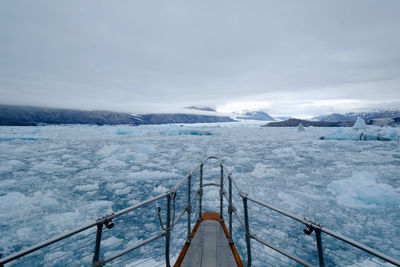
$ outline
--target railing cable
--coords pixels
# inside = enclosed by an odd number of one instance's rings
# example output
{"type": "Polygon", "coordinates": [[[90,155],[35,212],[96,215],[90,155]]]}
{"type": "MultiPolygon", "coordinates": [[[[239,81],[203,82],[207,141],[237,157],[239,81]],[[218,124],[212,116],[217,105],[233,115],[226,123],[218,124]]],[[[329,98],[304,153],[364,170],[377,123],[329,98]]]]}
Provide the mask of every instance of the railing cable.
{"type": "Polygon", "coordinates": [[[77,259],[75,259],[66,263],[65,266],[71,266],[69,265],[80,260],[82,260],[82,259],[93,255],[93,251],[90,252],[83,255],[77,259]]]}
{"type": "MultiPolygon", "coordinates": [[[[18,262],[12,265],[10,265],[10,267],[18,265],[32,260],[42,255],[49,253],[53,251],[61,248],[71,244],[72,243],[83,239],[88,237],[88,236],[92,235],[97,232],[95,231],[93,231],[85,235],[69,241],[64,243],[65,244],[60,245],[48,250],[37,254],[33,256],[18,262]]],[[[93,242],[92,240],[91,242],[93,242]]]]}
{"type": "MultiPolygon", "coordinates": [[[[123,259],[120,261],[116,262],[110,265],[113,266],[120,266],[120,264],[128,261],[133,259],[144,255],[144,253],[141,254],[132,256],[127,258],[128,259],[123,259]]],[[[161,257],[164,253],[164,251],[162,251],[162,252],[156,255],[146,259],[132,266],[137,266],[143,263],[156,258],[159,257],[161,257]]],[[[160,244],[152,248],[152,250],[158,249],[162,247],[163,245],[163,243],[160,244]]]]}
{"type": "Polygon", "coordinates": [[[289,262],[287,262],[283,260],[276,256],[272,255],[267,252],[257,248],[255,246],[252,248],[264,254],[277,260],[285,264],[285,266],[289,266],[292,264],[289,262]]]}
{"type": "Polygon", "coordinates": [[[352,250],[350,250],[342,245],[338,244],[336,244],[331,240],[327,238],[324,241],[330,244],[331,244],[331,248],[327,247],[327,249],[333,249],[334,247],[338,247],[342,249],[347,252],[347,251],[358,257],[359,257],[365,260],[368,260],[380,266],[385,266],[385,265],[374,260],[374,259],[361,254],[359,254],[352,250]]]}
{"type": "Polygon", "coordinates": [[[337,254],[331,250],[327,248],[325,248],[325,251],[329,254],[335,255],[337,257],[341,259],[354,265],[362,267],[362,266],[358,264],[353,261],[352,261],[347,258],[341,256],[337,254]]]}
{"type": "MultiPolygon", "coordinates": [[[[80,250],[91,245],[93,245],[93,241],[94,243],[93,239],[91,242],[85,245],[73,250],[66,253],[62,255],[55,258],[49,260],[43,263],[43,265],[46,265],[48,263],[53,262],[66,256],[74,253],[75,252],[80,250]]],[[[91,254],[93,253],[92,251],[91,254]]]]}

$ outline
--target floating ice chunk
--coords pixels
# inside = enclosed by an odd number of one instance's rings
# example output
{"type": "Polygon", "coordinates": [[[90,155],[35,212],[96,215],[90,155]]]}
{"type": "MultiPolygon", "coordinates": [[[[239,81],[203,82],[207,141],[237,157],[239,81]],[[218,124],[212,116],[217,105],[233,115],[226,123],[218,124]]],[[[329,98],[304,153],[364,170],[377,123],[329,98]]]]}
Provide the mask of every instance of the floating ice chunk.
{"type": "Polygon", "coordinates": [[[112,213],[112,208],[113,202],[111,201],[101,200],[97,200],[97,201],[89,203],[90,204],[83,205],[79,207],[78,212],[85,217],[89,218],[90,219],[96,218],[105,214],[109,214],[112,213]]]}
{"type": "Polygon", "coordinates": [[[121,149],[121,146],[112,144],[113,145],[106,145],[104,146],[99,150],[97,152],[98,155],[105,156],[111,155],[120,149],[121,149]]]}
{"type": "Polygon", "coordinates": [[[400,205],[400,194],[392,187],[390,185],[377,183],[374,177],[368,173],[363,172],[352,175],[354,176],[347,179],[339,180],[331,182],[327,187],[328,191],[335,195],[337,204],[352,207],[374,207],[381,206],[387,207],[400,205]]]}
{"type": "Polygon", "coordinates": [[[114,190],[116,191],[114,193],[117,195],[125,195],[130,193],[131,192],[131,188],[127,187],[126,188],[114,190]]]}
{"type": "Polygon", "coordinates": [[[51,193],[42,194],[41,192],[35,192],[33,198],[34,203],[42,208],[47,209],[56,208],[59,204],[59,202],[53,197],[51,193]]]}
{"type": "Polygon", "coordinates": [[[74,188],[79,191],[89,191],[98,190],[99,186],[98,183],[93,183],[95,184],[79,185],[74,188]]]}
{"type": "Polygon", "coordinates": [[[158,132],[162,135],[172,136],[181,135],[188,135],[203,136],[207,136],[212,135],[212,133],[208,131],[192,129],[169,129],[171,130],[163,131],[158,132]]]}
{"type": "Polygon", "coordinates": [[[5,173],[10,172],[17,171],[24,168],[25,166],[26,165],[22,162],[18,160],[10,160],[4,163],[5,164],[0,165],[0,173],[5,173]]]}
{"type": "Polygon", "coordinates": [[[298,126],[298,131],[300,132],[304,132],[305,130],[304,126],[303,126],[301,122],[298,126]]]}
{"type": "Polygon", "coordinates": [[[118,167],[121,168],[126,167],[127,165],[125,162],[120,160],[113,156],[103,159],[103,161],[99,166],[99,168],[103,168],[101,169],[108,168],[118,167]]]}
{"type": "Polygon", "coordinates": [[[116,133],[118,135],[128,135],[133,133],[133,129],[129,128],[117,128],[116,133]]]}
{"type": "Polygon", "coordinates": [[[359,117],[357,117],[357,119],[355,123],[352,128],[355,130],[365,130],[367,127],[365,121],[359,117]]]}
{"type": "Polygon", "coordinates": [[[112,183],[112,182],[107,184],[106,189],[110,191],[113,191],[117,189],[122,189],[127,187],[127,184],[122,182],[112,183]]]}
{"type": "Polygon", "coordinates": [[[258,178],[262,178],[275,176],[275,175],[279,174],[279,171],[266,165],[259,163],[257,163],[254,169],[251,173],[252,176],[258,178]]]}
{"type": "Polygon", "coordinates": [[[350,128],[341,128],[331,134],[328,135],[321,138],[321,139],[328,140],[360,140],[360,133],[350,128]]]}
{"type": "Polygon", "coordinates": [[[149,154],[153,154],[158,151],[157,150],[155,145],[147,144],[135,144],[134,149],[136,151],[142,153],[149,154]]]}
{"type": "Polygon", "coordinates": [[[19,216],[23,216],[27,213],[31,212],[34,209],[52,209],[58,206],[59,202],[53,197],[51,193],[44,194],[40,192],[35,192],[32,197],[27,197],[23,194],[19,192],[12,192],[0,197],[0,218],[6,218],[9,216],[13,216],[16,214],[19,216]],[[14,211],[10,214],[10,211],[14,211]]]}
{"type": "Polygon", "coordinates": [[[153,191],[156,193],[160,194],[164,193],[168,191],[168,189],[160,185],[156,187],[154,187],[153,191]]]}
{"type": "Polygon", "coordinates": [[[172,172],[166,172],[156,171],[142,170],[144,171],[135,172],[128,174],[127,181],[128,182],[134,183],[139,180],[154,180],[167,179],[179,177],[182,175],[172,172]]]}
{"type": "Polygon", "coordinates": [[[385,141],[400,140],[400,136],[398,132],[395,128],[383,128],[372,126],[368,128],[363,130],[356,130],[352,128],[341,128],[331,134],[326,136],[320,138],[322,139],[327,140],[374,140],[385,141]]]}

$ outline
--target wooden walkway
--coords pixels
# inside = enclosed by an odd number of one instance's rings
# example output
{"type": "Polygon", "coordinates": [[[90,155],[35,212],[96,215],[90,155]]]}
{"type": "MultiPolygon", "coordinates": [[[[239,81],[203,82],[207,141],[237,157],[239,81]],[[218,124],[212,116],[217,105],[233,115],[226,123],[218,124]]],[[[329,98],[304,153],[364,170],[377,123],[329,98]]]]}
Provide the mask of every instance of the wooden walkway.
{"type": "Polygon", "coordinates": [[[243,266],[239,256],[234,245],[229,243],[228,238],[229,234],[224,223],[219,221],[219,213],[208,213],[202,214],[202,221],[198,222],[192,232],[192,238],[191,242],[186,244],[186,248],[182,255],[183,259],[181,263],[177,263],[173,266],[190,267],[222,267],[243,266]]]}

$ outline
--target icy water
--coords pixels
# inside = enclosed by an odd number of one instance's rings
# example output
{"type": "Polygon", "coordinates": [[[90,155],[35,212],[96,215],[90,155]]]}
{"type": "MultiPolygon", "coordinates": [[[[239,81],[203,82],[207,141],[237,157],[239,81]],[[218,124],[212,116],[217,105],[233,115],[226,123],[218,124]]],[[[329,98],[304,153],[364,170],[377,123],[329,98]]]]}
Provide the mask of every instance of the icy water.
{"type": "MultiPolygon", "coordinates": [[[[231,123],[218,125],[171,125],[130,127],[126,126],[54,126],[32,127],[0,127],[0,253],[2,257],[126,207],[166,191],[204,158],[211,155],[220,157],[243,189],[254,197],[311,220],[396,258],[400,258],[400,142],[319,140],[319,137],[337,130],[330,128],[306,128],[306,132],[298,132],[296,128],[262,128],[255,125],[240,125],[231,123]]],[[[250,229],[261,237],[317,265],[317,257],[314,235],[305,236],[300,224],[256,205],[250,204],[250,229]]],[[[101,257],[107,257],[160,230],[157,214],[158,205],[165,211],[165,201],[160,201],[141,210],[119,217],[113,229],[104,231],[101,257]]],[[[80,266],[90,264],[94,245],[94,228],[57,246],[53,246],[20,260],[16,266],[80,266]]],[[[380,266],[381,261],[322,234],[327,266],[380,266]]],[[[110,263],[109,266],[155,266],[163,263],[163,238],[110,263]]],[[[253,266],[287,266],[296,264],[252,240],[253,266]]],[[[178,254],[185,237],[186,215],[174,229],[171,252],[174,257],[178,254]]],[[[205,210],[218,211],[218,190],[210,188],[205,194],[205,210]]],[[[244,260],[246,253],[243,231],[234,218],[234,239],[244,260]]],[[[218,165],[212,164],[205,167],[205,179],[218,181],[218,165]]],[[[185,199],[178,194],[177,210],[183,207],[185,199]]],[[[240,212],[243,205],[239,198],[235,198],[235,204],[240,212]]]]}

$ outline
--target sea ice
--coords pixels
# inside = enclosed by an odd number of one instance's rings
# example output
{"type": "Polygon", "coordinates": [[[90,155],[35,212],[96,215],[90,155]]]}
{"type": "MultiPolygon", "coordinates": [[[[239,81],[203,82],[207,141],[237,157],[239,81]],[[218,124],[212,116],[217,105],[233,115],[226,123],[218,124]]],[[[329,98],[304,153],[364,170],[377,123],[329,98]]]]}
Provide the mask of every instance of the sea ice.
{"type": "Polygon", "coordinates": [[[182,135],[187,135],[204,136],[202,135],[208,136],[213,134],[209,131],[200,130],[194,129],[169,129],[171,130],[161,131],[160,130],[160,134],[169,136],[182,135]]]}
{"type": "MultiPolygon", "coordinates": [[[[313,220],[330,229],[373,247],[396,258],[400,258],[400,226],[398,222],[400,218],[400,152],[398,142],[368,142],[358,143],[348,140],[337,142],[326,142],[318,138],[332,133],[332,128],[309,128],[299,136],[296,129],[259,127],[255,124],[229,123],[187,126],[166,125],[127,127],[133,133],[122,135],[116,134],[118,127],[125,130],[125,126],[86,126],[0,127],[0,137],[32,137],[38,140],[7,140],[0,143],[0,253],[5,256],[92,221],[97,218],[122,209],[168,190],[204,158],[211,155],[220,157],[244,191],[250,195],[296,214],[313,220]],[[211,137],[188,134],[179,134],[179,130],[212,133],[211,137]],[[169,132],[176,135],[165,135],[169,132]]],[[[273,243],[317,265],[314,238],[303,235],[302,226],[252,203],[249,208],[251,230],[273,243]],[[296,249],[299,242],[303,245],[296,249]]],[[[104,229],[104,240],[113,236],[121,240],[143,240],[158,230],[157,205],[161,206],[165,215],[165,203],[150,205],[144,210],[139,209],[115,220],[116,225],[112,230],[104,229]],[[150,229],[147,234],[143,228],[145,224],[150,229]]],[[[157,266],[159,259],[151,261],[152,252],[164,242],[160,241],[143,247],[140,257],[121,263],[117,259],[114,264],[121,266],[148,260],[149,266],[157,266]]],[[[185,240],[185,215],[173,231],[171,257],[176,257],[185,240]]],[[[219,202],[219,189],[214,187],[206,187],[204,194],[203,211],[217,211],[219,202]]],[[[234,240],[242,257],[246,258],[246,246],[243,229],[234,217],[234,240]]],[[[368,131],[398,141],[399,128],[378,128],[367,126],[368,131]]],[[[219,182],[219,169],[217,164],[210,162],[204,168],[204,179],[210,182],[219,182]]],[[[92,252],[96,229],[90,229],[84,242],[88,244],[86,254],[92,252]]],[[[344,266],[348,263],[327,253],[326,260],[332,265],[344,266]]],[[[260,266],[272,259],[254,249],[254,256],[261,259],[253,265],[260,266]]],[[[124,244],[101,249],[108,255],[125,248],[124,244]]],[[[178,192],[177,199],[177,211],[185,206],[186,200],[178,192]]],[[[238,211],[243,211],[243,201],[237,195],[233,200],[238,211]]],[[[83,261],[77,261],[77,265],[90,265],[91,255],[83,261]]],[[[200,171],[196,170],[192,179],[198,179],[200,171]]],[[[61,252],[74,251],[73,245],[61,252]]],[[[66,262],[61,259],[53,265],[61,265],[66,262]]],[[[45,260],[44,256],[38,256],[39,263],[45,260]]],[[[56,251],[48,259],[61,254],[56,251]]],[[[343,257],[354,254],[343,252],[343,257]]],[[[361,258],[354,261],[364,264],[361,258]]],[[[71,253],[70,258],[80,257],[71,253]]],[[[193,223],[197,213],[193,211],[193,223]]],[[[357,134],[355,130],[346,127],[350,131],[357,134]]],[[[184,184],[180,192],[185,190],[184,184]]]]}
{"type": "Polygon", "coordinates": [[[261,164],[262,163],[257,163],[254,169],[251,173],[251,175],[257,178],[264,178],[271,177],[279,175],[279,171],[267,165],[261,164]]]}
{"type": "Polygon", "coordinates": [[[355,174],[349,178],[331,182],[328,186],[328,191],[335,195],[338,204],[351,207],[383,207],[392,206],[399,207],[400,203],[400,194],[394,188],[387,184],[377,183],[375,177],[368,173],[363,172],[355,174]]]}
{"type": "Polygon", "coordinates": [[[334,132],[328,135],[321,137],[321,139],[326,140],[369,140],[390,141],[396,141],[400,140],[400,135],[398,129],[385,127],[385,128],[374,126],[367,126],[364,120],[357,118],[356,122],[352,128],[340,128],[334,132]]]}

